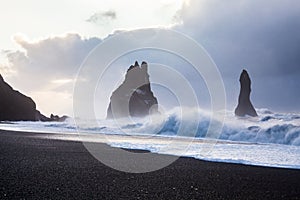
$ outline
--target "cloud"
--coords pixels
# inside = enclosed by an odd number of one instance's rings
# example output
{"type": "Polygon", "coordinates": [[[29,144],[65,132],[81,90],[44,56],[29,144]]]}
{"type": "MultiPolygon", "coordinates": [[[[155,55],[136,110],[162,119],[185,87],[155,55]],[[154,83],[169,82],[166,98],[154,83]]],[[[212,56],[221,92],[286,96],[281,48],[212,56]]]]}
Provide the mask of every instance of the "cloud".
{"type": "Polygon", "coordinates": [[[112,10],[110,10],[103,12],[104,11],[94,13],[93,15],[89,17],[89,19],[85,20],[88,22],[95,23],[95,24],[107,22],[109,20],[114,20],[118,17],[117,16],[116,12],[112,10]]]}
{"type": "MultiPolygon", "coordinates": [[[[54,97],[53,93],[57,93],[57,96],[71,96],[73,87],[73,81],[81,64],[90,51],[99,44],[100,44],[102,40],[98,38],[82,38],[79,34],[71,33],[63,36],[58,36],[42,39],[35,41],[31,41],[23,37],[18,36],[14,38],[18,45],[22,47],[23,51],[6,51],[7,64],[2,64],[0,67],[1,72],[6,80],[15,88],[33,97],[37,101],[37,105],[46,105],[42,101],[46,98],[48,93],[49,102],[54,97]],[[38,95],[43,93],[42,97],[38,95]]],[[[46,106],[41,110],[47,113],[51,112],[46,106]]],[[[66,103],[69,109],[71,102],[66,103]]],[[[58,109],[52,109],[52,113],[54,111],[58,109]]],[[[51,102],[48,107],[51,107],[51,102]]]]}
{"type": "MultiPolygon", "coordinates": [[[[25,50],[23,51],[8,52],[7,57],[10,67],[14,69],[16,72],[24,77],[34,77],[40,83],[48,82],[54,79],[60,79],[73,78],[80,65],[89,52],[102,41],[98,38],[83,39],[79,34],[66,34],[68,35],[52,37],[35,41],[24,40],[18,37],[14,40],[25,50]]],[[[37,84],[31,87],[36,87],[44,84],[37,84]]]]}
{"type": "MultiPolygon", "coordinates": [[[[239,90],[238,78],[242,69],[247,68],[252,79],[252,99],[255,107],[265,107],[276,110],[300,111],[300,95],[299,91],[300,85],[300,28],[300,3],[290,0],[284,2],[280,0],[265,1],[255,0],[230,0],[225,2],[217,0],[189,0],[177,13],[177,17],[181,24],[172,28],[187,34],[203,45],[216,63],[224,79],[229,106],[232,110],[236,106],[239,90]]],[[[22,47],[24,51],[5,51],[8,63],[0,66],[1,71],[15,88],[25,91],[28,95],[32,94],[38,105],[43,105],[44,110],[58,110],[54,107],[48,108],[47,98],[51,99],[58,93],[57,97],[64,97],[65,101],[60,103],[61,108],[67,107],[71,110],[72,81],[80,65],[88,53],[102,41],[98,38],[90,38],[86,39],[77,34],[69,34],[62,36],[58,36],[32,41],[21,35],[15,36],[15,41],[22,47]]],[[[160,63],[173,66],[177,69],[182,69],[183,64],[178,61],[159,52],[144,52],[133,55],[129,58],[124,58],[125,62],[118,63],[115,69],[122,69],[117,72],[112,73],[108,80],[122,78],[127,67],[136,60],[160,63]]],[[[95,13],[88,21],[100,24],[102,19],[116,19],[116,14],[112,11],[95,13]]],[[[188,70],[184,75],[194,82],[194,85],[199,85],[199,77],[195,77],[188,70]]],[[[197,88],[200,98],[204,98],[202,86],[197,88]]],[[[101,62],[95,58],[95,64],[101,62]]],[[[112,35],[107,38],[119,33],[117,31],[112,35]]],[[[119,47],[118,43],[113,49],[119,47]]]]}
{"type": "Polygon", "coordinates": [[[253,98],[257,106],[262,107],[271,107],[276,109],[287,108],[291,110],[300,109],[299,103],[300,99],[299,89],[300,83],[299,79],[300,75],[300,2],[291,0],[286,1],[274,0],[270,1],[250,0],[231,0],[227,1],[211,0],[189,0],[177,14],[182,23],[174,28],[179,31],[187,34],[195,39],[202,44],[212,57],[218,66],[224,78],[227,89],[228,101],[235,105],[238,92],[238,84],[237,79],[242,69],[244,68],[248,69],[253,80],[253,98]],[[272,83],[265,83],[269,81],[272,83]]]}
{"type": "Polygon", "coordinates": [[[111,11],[107,11],[102,14],[103,17],[107,17],[112,19],[116,19],[116,13],[117,12],[113,11],[109,10],[111,11]]]}
{"type": "Polygon", "coordinates": [[[300,73],[300,68],[296,68],[294,64],[299,61],[300,46],[298,45],[300,40],[300,15],[299,11],[300,7],[300,3],[296,1],[283,2],[279,0],[268,1],[250,0],[241,1],[237,0],[232,0],[225,2],[214,0],[202,0],[198,1],[192,0],[181,10],[180,14],[183,24],[176,28],[194,37],[206,47],[212,55],[216,57],[221,66],[225,64],[224,68],[230,69],[229,65],[239,65],[246,64],[250,67],[257,67],[265,70],[260,72],[269,74],[271,68],[273,76],[276,73],[293,73],[295,70],[300,73]]]}

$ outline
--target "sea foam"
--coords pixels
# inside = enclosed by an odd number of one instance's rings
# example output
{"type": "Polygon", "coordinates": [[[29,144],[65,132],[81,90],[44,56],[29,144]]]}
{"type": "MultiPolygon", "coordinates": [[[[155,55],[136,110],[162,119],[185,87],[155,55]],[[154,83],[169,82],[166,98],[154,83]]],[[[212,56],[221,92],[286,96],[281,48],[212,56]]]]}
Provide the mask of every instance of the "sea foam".
{"type": "Polygon", "coordinates": [[[266,143],[290,145],[300,146],[300,115],[288,113],[274,113],[266,109],[257,109],[259,117],[235,117],[232,111],[227,111],[224,120],[223,126],[219,133],[215,134],[216,138],[212,138],[208,137],[207,133],[210,123],[223,123],[211,117],[213,116],[207,111],[192,109],[185,111],[183,117],[181,108],[175,108],[164,114],[148,117],[142,119],[134,118],[130,120],[97,120],[69,119],[64,122],[25,122],[1,123],[0,128],[4,129],[40,132],[71,133],[111,134],[126,135],[133,135],[137,134],[167,136],[177,137],[175,136],[185,137],[206,138],[222,140],[237,141],[253,143],[266,143]]]}

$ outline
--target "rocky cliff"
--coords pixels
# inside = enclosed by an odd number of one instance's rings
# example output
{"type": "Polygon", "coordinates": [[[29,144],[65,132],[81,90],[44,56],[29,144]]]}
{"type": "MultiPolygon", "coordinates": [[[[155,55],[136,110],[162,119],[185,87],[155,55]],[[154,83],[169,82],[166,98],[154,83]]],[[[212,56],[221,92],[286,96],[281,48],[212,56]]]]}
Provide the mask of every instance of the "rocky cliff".
{"type": "Polygon", "coordinates": [[[17,91],[13,90],[13,88],[5,82],[2,76],[0,74],[0,120],[3,121],[18,121],[22,120],[27,121],[35,121],[36,119],[36,104],[31,98],[24,95],[17,91]]]}
{"type": "Polygon", "coordinates": [[[34,101],[29,97],[26,96],[18,91],[14,90],[9,84],[5,82],[2,76],[0,74],[0,121],[61,121],[66,120],[67,116],[60,117],[56,116],[51,118],[52,117],[49,118],[43,115],[37,110],[36,109],[36,105],[34,101]]]}
{"type": "Polygon", "coordinates": [[[240,92],[238,101],[238,105],[236,109],[235,110],[235,115],[238,116],[244,116],[248,115],[253,117],[257,116],[257,114],[250,100],[251,86],[251,80],[247,71],[245,70],[243,70],[240,76],[240,80],[239,78],[240,84],[240,92]]]}
{"type": "Polygon", "coordinates": [[[157,107],[158,102],[151,89],[150,80],[149,82],[148,66],[146,62],[142,62],[140,67],[137,61],[135,64],[130,66],[126,73],[124,82],[113,92],[110,99],[110,103],[107,112],[107,118],[115,118],[130,117],[128,116],[135,117],[143,117],[154,113],[158,113],[158,105],[157,107]]]}

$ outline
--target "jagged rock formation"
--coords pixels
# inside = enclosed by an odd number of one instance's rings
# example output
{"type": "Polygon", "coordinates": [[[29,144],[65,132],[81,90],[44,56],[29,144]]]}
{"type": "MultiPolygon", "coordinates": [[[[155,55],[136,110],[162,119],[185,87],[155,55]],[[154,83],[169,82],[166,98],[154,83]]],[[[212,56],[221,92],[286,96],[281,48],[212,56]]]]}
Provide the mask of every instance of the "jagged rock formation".
{"type": "Polygon", "coordinates": [[[50,121],[53,121],[62,122],[64,121],[69,117],[65,115],[61,117],[60,117],[57,115],[55,115],[51,114],[50,117],[50,121]]]}
{"type": "Polygon", "coordinates": [[[64,120],[68,117],[66,116],[54,118],[49,118],[43,115],[37,110],[36,109],[36,105],[34,101],[29,97],[26,96],[19,92],[14,90],[10,85],[6,83],[1,75],[0,76],[0,121],[62,121],[64,120]]]}
{"type": "Polygon", "coordinates": [[[156,98],[151,90],[148,71],[148,66],[146,62],[142,62],[140,67],[137,60],[134,65],[131,65],[127,71],[124,82],[113,92],[111,97],[109,106],[107,112],[107,118],[115,118],[130,117],[128,116],[135,117],[143,117],[154,113],[158,113],[158,103],[156,98]]]}
{"type": "Polygon", "coordinates": [[[242,70],[244,71],[242,72],[239,80],[240,82],[240,92],[238,101],[238,105],[236,109],[235,110],[235,115],[238,116],[244,116],[248,115],[254,117],[258,116],[250,100],[251,86],[251,81],[249,76],[246,70],[242,70]]]}

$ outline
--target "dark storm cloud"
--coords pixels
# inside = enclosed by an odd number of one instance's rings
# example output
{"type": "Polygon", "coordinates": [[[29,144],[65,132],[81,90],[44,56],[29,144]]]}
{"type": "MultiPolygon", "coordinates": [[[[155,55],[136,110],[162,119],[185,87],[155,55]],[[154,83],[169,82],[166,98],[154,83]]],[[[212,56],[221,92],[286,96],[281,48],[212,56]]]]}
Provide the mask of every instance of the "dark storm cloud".
{"type": "Polygon", "coordinates": [[[300,72],[300,67],[295,67],[300,65],[300,2],[291,0],[285,1],[274,0],[270,1],[250,0],[243,1],[239,0],[230,0],[225,2],[217,0],[191,0],[189,6],[184,7],[180,13],[183,23],[178,29],[190,34],[203,44],[219,64],[222,71],[231,73],[230,69],[235,65],[244,65],[253,68],[261,68],[260,73],[270,73],[270,69],[273,74],[300,72]]]}
{"type": "Polygon", "coordinates": [[[179,13],[182,23],[175,28],[191,36],[203,45],[212,57],[218,66],[224,78],[227,89],[229,101],[236,101],[231,96],[235,97],[238,92],[238,84],[236,80],[243,68],[247,68],[253,80],[253,97],[259,107],[285,107],[296,108],[300,111],[300,96],[299,92],[300,84],[300,42],[300,2],[291,0],[284,1],[276,0],[265,1],[257,0],[231,0],[227,1],[215,0],[191,0],[179,13]]]}
{"type": "Polygon", "coordinates": [[[90,18],[86,20],[87,22],[96,23],[100,23],[104,21],[105,21],[109,20],[107,19],[114,20],[117,18],[117,15],[115,11],[109,10],[110,11],[100,12],[94,13],[90,18]]]}

